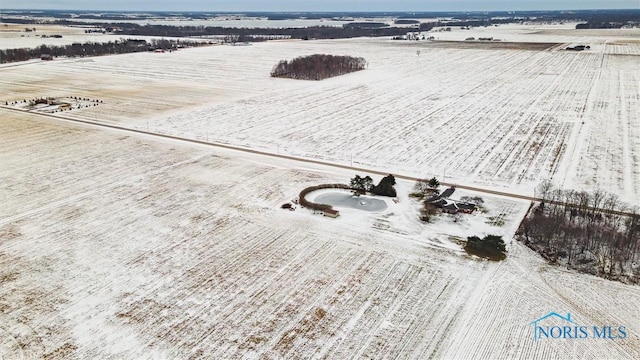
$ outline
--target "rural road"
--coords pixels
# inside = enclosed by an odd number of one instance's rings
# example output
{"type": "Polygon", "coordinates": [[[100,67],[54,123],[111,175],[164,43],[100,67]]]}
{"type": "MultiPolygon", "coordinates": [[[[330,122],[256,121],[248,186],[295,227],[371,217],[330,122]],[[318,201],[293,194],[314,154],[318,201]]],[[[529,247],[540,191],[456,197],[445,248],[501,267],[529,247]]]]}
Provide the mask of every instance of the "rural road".
{"type": "MultiPolygon", "coordinates": [[[[325,166],[385,176],[391,172],[351,166],[319,160],[286,155],[226,144],[217,142],[213,142],[187,138],[178,136],[143,130],[130,128],[122,126],[78,119],[61,115],[56,115],[14,108],[9,106],[0,105],[0,108],[18,112],[26,113],[45,118],[83,124],[92,126],[112,129],[130,133],[134,133],[203,145],[221,148],[253,154],[325,166]]],[[[443,182],[440,185],[449,186],[454,186],[459,189],[463,189],[483,193],[530,201],[542,201],[543,199],[515,193],[500,191],[479,187],[443,182]]],[[[601,209],[597,209],[602,212],[630,216],[637,215],[629,212],[601,209]]],[[[393,174],[396,178],[413,181],[419,180],[419,178],[400,174],[393,174]]],[[[550,203],[561,205],[566,205],[564,202],[548,201],[550,203]]]]}

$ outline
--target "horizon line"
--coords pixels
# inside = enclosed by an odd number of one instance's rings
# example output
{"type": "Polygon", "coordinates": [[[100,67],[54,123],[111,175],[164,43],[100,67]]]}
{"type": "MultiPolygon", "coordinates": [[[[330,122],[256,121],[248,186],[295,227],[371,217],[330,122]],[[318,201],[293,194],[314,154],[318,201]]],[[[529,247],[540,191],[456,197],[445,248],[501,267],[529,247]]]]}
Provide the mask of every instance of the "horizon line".
{"type": "Polygon", "coordinates": [[[640,12],[639,8],[591,8],[569,9],[540,9],[518,10],[508,10],[504,9],[500,10],[365,10],[367,11],[359,10],[122,10],[114,9],[110,10],[102,9],[46,9],[24,8],[0,8],[0,11],[72,11],[76,12],[81,11],[115,12],[130,13],[144,12],[149,13],[174,12],[177,13],[270,13],[481,13],[504,12],[512,13],[519,12],[565,12],[588,11],[636,11],[640,12]]]}

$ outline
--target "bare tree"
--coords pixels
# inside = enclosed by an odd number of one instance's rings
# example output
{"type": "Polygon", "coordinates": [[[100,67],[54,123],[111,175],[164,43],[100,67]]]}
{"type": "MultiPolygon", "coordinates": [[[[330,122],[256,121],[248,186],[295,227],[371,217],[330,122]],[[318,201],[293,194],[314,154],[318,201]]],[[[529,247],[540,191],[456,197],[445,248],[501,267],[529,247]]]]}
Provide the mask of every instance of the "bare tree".
{"type": "Polygon", "coordinates": [[[537,186],[535,191],[538,198],[542,199],[543,202],[547,202],[549,200],[549,196],[552,191],[555,188],[550,180],[544,180],[537,186]]]}
{"type": "Polygon", "coordinates": [[[632,208],[631,214],[627,214],[627,208],[617,195],[598,190],[591,192],[564,190],[555,187],[546,180],[537,188],[537,196],[542,202],[522,222],[519,233],[525,244],[538,252],[550,262],[562,264],[569,267],[610,278],[633,282],[637,282],[639,278],[633,273],[639,268],[635,265],[639,261],[637,251],[640,234],[640,215],[637,207],[632,208]]]}
{"type": "Polygon", "coordinates": [[[282,60],[271,70],[271,77],[284,77],[296,79],[311,80],[319,80],[365,69],[367,64],[366,60],[360,57],[326,55],[322,54],[317,54],[308,56],[296,58],[290,61],[282,60]]]}

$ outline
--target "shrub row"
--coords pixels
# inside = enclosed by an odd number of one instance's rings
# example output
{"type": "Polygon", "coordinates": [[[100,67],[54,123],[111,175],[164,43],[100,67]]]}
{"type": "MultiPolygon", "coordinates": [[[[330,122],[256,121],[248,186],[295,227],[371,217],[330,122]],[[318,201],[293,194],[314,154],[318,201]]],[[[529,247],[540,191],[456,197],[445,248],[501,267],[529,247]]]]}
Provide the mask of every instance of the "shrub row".
{"type": "Polygon", "coordinates": [[[310,193],[317,190],[324,189],[329,189],[333,188],[340,189],[347,189],[351,190],[351,186],[344,184],[322,184],[319,185],[308,187],[302,190],[299,195],[299,201],[300,205],[314,210],[324,211],[327,210],[332,209],[331,205],[314,203],[310,201],[306,200],[305,196],[310,193]]]}

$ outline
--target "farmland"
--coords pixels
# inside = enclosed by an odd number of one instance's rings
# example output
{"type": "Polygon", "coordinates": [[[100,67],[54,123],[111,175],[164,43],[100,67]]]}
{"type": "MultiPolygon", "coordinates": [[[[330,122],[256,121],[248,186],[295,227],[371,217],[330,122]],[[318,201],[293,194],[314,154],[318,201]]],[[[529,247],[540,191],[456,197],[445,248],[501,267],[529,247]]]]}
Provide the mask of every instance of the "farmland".
{"type": "MultiPolygon", "coordinates": [[[[563,45],[590,39],[591,50],[581,53],[562,51],[562,45],[544,51],[521,51],[506,49],[484,49],[481,43],[475,48],[459,48],[449,42],[398,42],[382,39],[360,39],[310,42],[290,41],[262,43],[251,46],[217,46],[168,54],[139,54],[38,63],[4,70],[1,82],[7,90],[0,100],[12,100],[42,96],[84,96],[106,100],[104,106],[68,113],[76,118],[118,123],[122,125],[289,154],[344,163],[352,163],[418,176],[444,176],[450,181],[517,190],[532,196],[531,189],[543,179],[553,178],[560,186],[589,190],[598,187],[617,194],[631,204],[640,204],[639,115],[637,111],[639,87],[637,63],[640,33],[630,30],[627,37],[567,36],[566,29],[548,38],[563,45]],[[317,83],[268,78],[272,67],[280,60],[314,53],[346,54],[365,58],[369,63],[367,71],[317,83]]],[[[544,36],[533,31],[532,40],[544,40],[544,36]]],[[[522,33],[515,40],[527,40],[522,33]]]]}
{"type": "MultiPolygon", "coordinates": [[[[511,239],[530,204],[525,201],[483,195],[485,210],[459,219],[442,215],[429,225],[418,221],[419,203],[407,198],[413,183],[398,181],[398,202],[379,214],[343,209],[339,219],[327,219],[302,209],[286,211],[279,208],[306,187],[324,183],[344,183],[354,174],[348,170],[55,120],[58,115],[380,170],[529,194],[541,179],[551,178],[558,186],[609,190],[629,203],[640,204],[640,116],[637,111],[640,99],[639,33],[588,32],[587,37],[554,27],[541,31],[512,30],[518,41],[573,44],[589,39],[592,51],[501,49],[379,39],[320,41],[279,41],[243,46],[215,46],[161,54],[150,53],[26,63],[0,68],[0,287],[0,355],[4,358],[484,358],[640,358],[640,288],[548,266],[536,253],[511,239]],[[367,70],[318,82],[271,78],[268,73],[279,60],[317,53],[360,56],[369,61],[367,70]],[[534,339],[531,322],[551,312],[570,313],[578,324],[626,326],[625,339],[534,339]],[[75,97],[103,100],[100,105],[39,117],[3,104],[38,97],[75,97]],[[509,256],[501,263],[481,261],[464,254],[460,239],[490,233],[504,236],[509,256]]],[[[479,195],[457,191],[456,196],[479,195]]]]}
{"type": "MultiPolygon", "coordinates": [[[[36,48],[42,45],[46,45],[52,47],[70,45],[74,43],[103,43],[119,41],[126,39],[138,39],[145,40],[149,42],[153,39],[160,39],[160,37],[142,36],[126,36],[110,34],[94,33],[85,33],[85,29],[78,27],[72,27],[56,25],[42,24],[29,25],[17,24],[4,24],[0,23],[0,50],[23,48],[36,48]],[[25,32],[25,28],[36,29],[35,31],[25,32]]],[[[170,37],[166,37],[163,39],[175,39],[170,37]]]]}
{"type": "MultiPolygon", "coordinates": [[[[311,183],[339,181],[347,175],[323,169],[304,169],[285,163],[270,164],[261,159],[196,147],[46,122],[2,110],[3,120],[2,213],[0,217],[2,354],[5,358],[62,357],[161,357],[165,358],[261,356],[272,357],[422,357],[431,355],[444,358],[528,357],[542,353],[560,359],[569,351],[577,357],[637,358],[640,289],[549,267],[518,242],[509,244],[509,260],[498,264],[468,259],[448,238],[447,228],[466,229],[466,235],[478,231],[512,233],[528,204],[487,198],[490,213],[504,213],[508,221],[500,228],[475,223],[475,215],[458,227],[445,218],[425,229],[416,221],[417,205],[412,209],[405,195],[399,202],[410,209],[371,215],[343,212],[344,219],[328,220],[304,211],[282,211],[277,205],[311,183]],[[554,309],[565,309],[586,323],[619,323],[627,325],[631,336],[623,341],[533,342],[530,321],[554,309]]],[[[399,184],[404,193],[412,184],[399,184]]]]}

